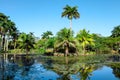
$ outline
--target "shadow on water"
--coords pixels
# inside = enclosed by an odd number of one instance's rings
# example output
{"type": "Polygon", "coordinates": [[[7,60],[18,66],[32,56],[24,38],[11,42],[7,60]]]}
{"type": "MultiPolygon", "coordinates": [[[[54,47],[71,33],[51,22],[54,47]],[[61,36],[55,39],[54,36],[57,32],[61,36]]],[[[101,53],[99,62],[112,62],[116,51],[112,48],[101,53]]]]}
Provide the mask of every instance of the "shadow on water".
{"type": "MultiPolygon", "coordinates": [[[[108,67],[112,69],[112,71],[110,74],[115,76],[114,78],[110,78],[112,79],[110,80],[115,79],[113,80],[117,79],[115,78],[120,79],[120,56],[118,55],[102,55],[88,56],[70,57],[47,57],[43,56],[27,55],[8,55],[8,58],[6,59],[4,59],[3,55],[0,55],[0,80],[94,80],[93,77],[93,72],[101,70],[105,67],[102,66],[104,66],[108,67]]],[[[108,75],[107,75],[105,76],[110,76],[108,75]]]]}
{"type": "Polygon", "coordinates": [[[29,67],[34,63],[34,59],[30,56],[27,56],[23,55],[19,56],[19,59],[18,57],[14,57],[14,55],[10,57],[9,54],[6,60],[4,57],[4,55],[0,55],[1,59],[0,57],[1,61],[0,59],[0,73],[1,77],[0,75],[0,80],[14,80],[15,75],[18,70],[19,69],[23,67],[24,65],[24,71],[29,71],[29,67]]]}

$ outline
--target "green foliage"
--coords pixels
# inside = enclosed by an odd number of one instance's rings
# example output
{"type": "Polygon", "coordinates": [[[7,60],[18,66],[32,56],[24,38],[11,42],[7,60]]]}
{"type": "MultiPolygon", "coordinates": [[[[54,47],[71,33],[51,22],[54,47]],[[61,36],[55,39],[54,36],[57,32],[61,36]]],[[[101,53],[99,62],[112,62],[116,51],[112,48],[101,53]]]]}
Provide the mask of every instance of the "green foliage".
{"type": "Polygon", "coordinates": [[[114,42],[108,37],[102,37],[102,36],[97,34],[93,34],[94,42],[95,42],[95,46],[92,47],[93,50],[98,54],[106,54],[111,53],[111,50],[110,50],[112,46],[112,42],[114,42]]]}
{"type": "Polygon", "coordinates": [[[72,20],[73,18],[76,19],[80,17],[80,15],[77,9],[77,6],[73,7],[72,7],[68,5],[67,5],[62,9],[65,11],[63,11],[61,16],[63,17],[67,17],[70,21],[70,28],[72,28],[72,20]]]}
{"type": "Polygon", "coordinates": [[[79,42],[81,45],[83,49],[83,50],[85,54],[85,49],[87,45],[94,45],[94,38],[93,40],[91,33],[90,35],[88,30],[87,32],[84,28],[83,30],[80,30],[76,37],[79,42]]]}
{"type": "MultiPolygon", "coordinates": [[[[3,50],[4,51],[8,51],[8,47],[9,43],[8,45],[9,41],[9,40],[14,38],[14,43],[16,40],[15,41],[16,37],[14,37],[15,33],[18,31],[14,22],[9,19],[9,17],[2,13],[0,13],[0,32],[1,40],[1,44],[0,45],[3,50]],[[13,34],[14,32],[14,36],[13,34]]],[[[15,47],[15,44],[14,45],[15,47]]]]}
{"type": "Polygon", "coordinates": [[[42,36],[42,39],[48,39],[53,35],[51,31],[46,31],[48,32],[44,32],[41,36],[42,36]]]}
{"type": "Polygon", "coordinates": [[[53,37],[48,39],[47,38],[46,47],[49,48],[54,48],[55,38],[53,37]]]}
{"type": "Polygon", "coordinates": [[[19,46],[21,49],[25,49],[26,51],[27,54],[29,50],[30,52],[30,49],[34,48],[35,41],[34,37],[32,33],[27,34],[23,33],[21,33],[19,37],[19,41],[18,39],[20,46],[19,46]]]}
{"type": "Polygon", "coordinates": [[[40,54],[44,54],[45,52],[45,48],[41,47],[43,48],[38,49],[40,54]]]}
{"type": "MultiPolygon", "coordinates": [[[[9,50],[14,53],[24,53],[26,49],[27,54],[32,49],[34,49],[33,52],[42,53],[51,53],[55,52],[60,53],[65,53],[67,56],[69,52],[70,53],[81,53],[81,52],[85,53],[85,50],[87,54],[104,53],[111,53],[112,51],[116,53],[117,53],[120,47],[120,25],[116,26],[112,31],[112,35],[108,37],[104,37],[100,35],[96,34],[90,34],[88,30],[87,32],[85,29],[79,31],[76,37],[73,36],[73,32],[71,28],[70,29],[65,28],[60,30],[55,37],[54,35],[53,37],[53,33],[51,31],[47,31],[42,34],[42,38],[38,40],[35,40],[35,36],[31,33],[28,34],[24,33],[20,33],[15,24],[9,17],[2,13],[0,13],[0,51],[3,52],[8,52],[9,50]],[[19,49],[24,49],[20,51],[19,49]],[[12,50],[13,49],[15,50],[12,50]]],[[[67,5],[62,9],[64,10],[62,13],[61,17],[66,17],[72,22],[73,17],[75,19],[76,19],[80,17],[80,15],[78,11],[76,6],[72,7],[68,5],[67,5]]],[[[71,26],[72,28],[72,24],[71,22],[71,26]]]]}
{"type": "Polygon", "coordinates": [[[68,5],[67,5],[63,8],[64,10],[62,13],[62,17],[66,17],[71,20],[74,18],[76,19],[80,17],[80,14],[78,13],[77,6],[73,7],[72,7],[68,5]]]}
{"type": "Polygon", "coordinates": [[[25,51],[20,49],[13,49],[8,51],[10,52],[8,53],[15,54],[21,54],[25,53],[25,51]]]}
{"type": "MultiPolygon", "coordinates": [[[[36,47],[39,51],[41,53],[47,53],[47,49],[53,49],[54,47],[55,39],[56,38],[52,37],[48,39],[41,39],[36,43],[36,47]]],[[[53,51],[52,50],[52,52],[53,52],[53,51]]]]}
{"type": "Polygon", "coordinates": [[[112,31],[112,35],[110,36],[115,37],[120,37],[120,25],[119,25],[115,27],[114,28],[112,31]]]}
{"type": "Polygon", "coordinates": [[[73,37],[73,31],[69,30],[71,29],[64,28],[62,29],[58,32],[56,37],[58,42],[61,41],[59,42],[66,40],[71,41],[73,37]]]}
{"type": "Polygon", "coordinates": [[[43,54],[44,52],[45,54],[46,44],[46,40],[42,39],[41,39],[37,41],[36,44],[35,48],[37,49],[37,53],[43,54]]]}
{"type": "Polygon", "coordinates": [[[57,33],[56,37],[56,41],[54,46],[56,50],[57,48],[57,50],[61,49],[66,50],[62,52],[65,52],[66,55],[68,55],[70,46],[71,47],[74,48],[76,48],[75,41],[73,37],[73,31],[69,30],[71,29],[64,28],[62,29],[57,33]]]}

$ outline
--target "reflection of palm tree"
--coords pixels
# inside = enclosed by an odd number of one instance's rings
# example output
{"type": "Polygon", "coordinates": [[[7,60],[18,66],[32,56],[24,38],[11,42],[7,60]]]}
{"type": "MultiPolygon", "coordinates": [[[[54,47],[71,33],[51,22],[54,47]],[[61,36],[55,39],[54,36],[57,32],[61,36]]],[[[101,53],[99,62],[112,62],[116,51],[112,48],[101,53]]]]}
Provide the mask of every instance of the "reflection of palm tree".
{"type": "MultiPolygon", "coordinates": [[[[60,75],[60,78],[57,80],[75,80],[76,79],[81,80],[85,80],[89,78],[90,78],[91,74],[94,70],[99,69],[97,68],[102,66],[92,63],[94,64],[81,63],[85,61],[81,60],[81,62],[79,58],[62,57],[58,59],[57,57],[55,58],[56,57],[53,58],[45,59],[44,57],[45,60],[43,60],[42,63],[43,64],[45,68],[50,69],[60,75]],[[75,77],[73,78],[75,79],[71,79],[73,75],[77,76],[75,77]],[[47,60],[47,64],[46,61],[44,61],[47,60]],[[48,61],[49,59],[49,63],[48,61]]],[[[85,59],[88,60],[88,59],[89,58],[85,59]]],[[[42,58],[40,59],[42,60],[42,58]]]]}
{"type": "Polygon", "coordinates": [[[31,66],[34,62],[34,61],[33,57],[31,57],[27,55],[28,56],[22,56],[22,62],[24,66],[31,66]]]}
{"type": "MultiPolygon", "coordinates": [[[[56,73],[60,75],[60,78],[57,80],[70,80],[70,74],[72,74],[78,71],[75,71],[76,68],[73,68],[74,70],[71,69],[72,65],[76,62],[76,59],[70,59],[67,57],[61,57],[61,59],[57,59],[59,58],[55,59],[56,58],[53,59],[52,60],[52,61],[50,66],[47,60],[47,63],[41,62],[44,63],[43,66],[45,63],[45,67],[48,69],[51,69],[56,72],[56,73]]],[[[50,60],[50,59],[49,58],[49,60],[50,60]]],[[[78,70],[79,70],[79,69],[78,68],[78,70]]]]}
{"type": "Polygon", "coordinates": [[[74,64],[62,65],[60,65],[56,64],[58,65],[53,65],[54,68],[53,69],[54,71],[63,76],[59,78],[61,79],[59,80],[70,80],[70,76],[74,74],[78,76],[77,78],[79,79],[80,77],[80,80],[85,80],[89,79],[89,78],[91,74],[97,67],[93,64],[87,65],[89,64],[82,64],[78,63],[80,64],[76,63],[74,64]]]}
{"type": "Polygon", "coordinates": [[[1,75],[0,80],[13,80],[15,74],[18,68],[17,64],[12,63],[8,61],[7,63],[3,57],[1,59],[2,61],[0,62],[2,62],[0,71],[1,75]]]}
{"type": "Polygon", "coordinates": [[[95,66],[91,64],[92,65],[88,65],[84,64],[80,67],[80,72],[79,70],[80,74],[80,78],[82,78],[79,80],[85,80],[89,79],[89,77],[93,71],[95,67],[95,66]]]}

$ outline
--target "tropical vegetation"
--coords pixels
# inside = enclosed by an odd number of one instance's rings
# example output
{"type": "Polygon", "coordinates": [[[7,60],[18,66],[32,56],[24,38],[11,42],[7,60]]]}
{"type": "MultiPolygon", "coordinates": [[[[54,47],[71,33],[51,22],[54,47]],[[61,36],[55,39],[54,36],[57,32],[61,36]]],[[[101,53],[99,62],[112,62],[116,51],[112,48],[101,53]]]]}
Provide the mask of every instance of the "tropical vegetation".
{"type": "Polygon", "coordinates": [[[114,27],[114,29],[110,32],[112,33],[111,35],[106,37],[99,34],[93,33],[89,33],[91,32],[85,29],[81,30],[75,35],[73,30],[71,29],[72,27],[72,20],[73,18],[76,19],[80,17],[80,13],[78,11],[76,6],[74,7],[72,7],[68,5],[65,5],[67,6],[62,9],[65,11],[63,11],[61,16],[63,17],[67,17],[70,21],[70,28],[66,28],[66,27],[58,31],[55,36],[51,31],[42,32],[44,33],[42,35],[41,33],[41,38],[39,38],[35,37],[33,33],[31,31],[29,34],[22,32],[20,32],[16,26],[16,24],[11,20],[9,16],[7,16],[3,13],[0,13],[0,52],[3,53],[27,53],[25,54],[31,53],[35,53],[47,55],[55,55],[60,56],[64,55],[65,56],[89,54],[105,54],[116,53],[120,53],[120,25],[114,27]]]}

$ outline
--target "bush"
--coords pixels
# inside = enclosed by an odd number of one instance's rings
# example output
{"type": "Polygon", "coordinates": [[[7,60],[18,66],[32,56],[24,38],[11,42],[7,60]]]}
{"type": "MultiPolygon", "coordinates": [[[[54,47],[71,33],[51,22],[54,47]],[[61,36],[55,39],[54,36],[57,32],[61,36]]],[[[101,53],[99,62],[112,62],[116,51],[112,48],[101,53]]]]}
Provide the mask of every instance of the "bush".
{"type": "Polygon", "coordinates": [[[109,48],[103,48],[102,53],[105,54],[110,54],[111,53],[111,49],[109,48]]]}
{"type": "Polygon", "coordinates": [[[48,48],[50,49],[46,49],[45,54],[46,55],[53,55],[53,48],[48,48]]]}
{"type": "Polygon", "coordinates": [[[25,53],[25,51],[20,49],[15,49],[8,51],[11,53],[17,53],[15,54],[19,53],[22,54],[20,53],[25,53]]]}

